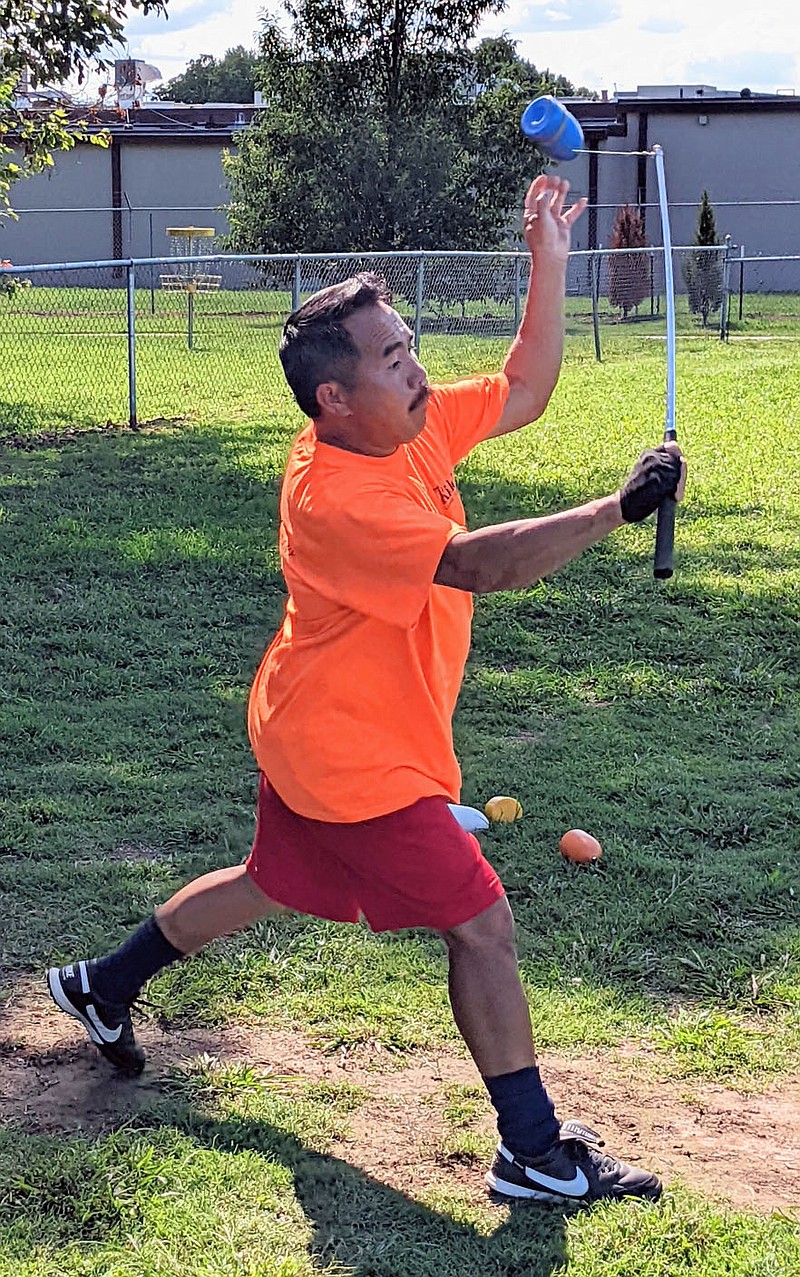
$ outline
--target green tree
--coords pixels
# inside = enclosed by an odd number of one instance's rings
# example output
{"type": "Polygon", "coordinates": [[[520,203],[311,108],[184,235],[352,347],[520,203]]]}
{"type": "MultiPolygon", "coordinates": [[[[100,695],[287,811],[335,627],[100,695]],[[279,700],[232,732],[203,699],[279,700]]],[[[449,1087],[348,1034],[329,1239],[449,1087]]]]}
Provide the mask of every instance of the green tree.
{"type": "Polygon", "coordinates": [[[85,121],[76,121],[62,108],[32,111],[16,106],[17,86],[25,73],[34,87],[46,83],[60,83],[75,75],[81,83],[91,65],[103,65],[107,46],[120,39],[128,6],[147,12],[164,10],[167,0],[90,0],[0,0],[0,216],[10,214],[9,198],[12,185],[21,178],[44,170],[53,164],[53,151],[70,149],[80,139],[106,145],[107,139],[101,134],[89,135],[85,121]]]}
{"type": "MultiPolygon", "coordinates": [[[[649,293],[651,284],[651,262],[648,254],[640,253],[630,254],[616,253],[609,256],[607,293],[610,304],[621,310],[623,320],[627,319],[631,311],[636,309],[649,293]]],[[[609,246],[613,249],[635,248],[640,249],[648,246],[640,210],[626,204],[618,208],[609,246]]]]}
{"type": "Polygon", "coordinates": [[[190,103],[219,102],[250,103],[253,99],[258,58],[256,52],[250,51],[240,45],[227,50],[223,57],[218,60],[207,53],[191,60],[182,74],[170,80],[155,91],[155,97],[162,100],[190,103]]]}
{"type": "Polygon", "coordinates": [[[542,163],[518,127],[521,110],[545,83],[535,68],[517,57],[513,43],[503,38],[469,47],[483,18],[502,9],[505,0],[443,0],[435,6],[419,0],[287,0],[288,34],[272,16],[263,21],[257,82],[265,102],[253,125],[240,135],[238,152],[224,161],[230,188],[231,247],[238,251],[366,251],[444,247],[485,248],[508,240],[525,186],[542,163]]]}
{"type": "MultiPolygon", "coordinates": [[[[723,288],[723,256],[721,252],[689,252],[683,263],[683,271],[691,314],[700,314],[703,326],[707,325],[709,315],[719,310],[722,302],[723,288]]],[[[714,211],[707,191],[703,190],[699,208],[697,225],[693,244],[707,248],[721,244],[717,233],[714,211]]]]}
{"type": "Polygon", "coordinates": [[[555,96],[575,96],[597,100],[598,93],[585,87],[575,88],[565,76],[555,74],[548,69],[541,71],[531,62],[519,56],[516,50],[518,44],[506,35],[483,39],[475,50],[474,57],[478,78],[490,86],[504,80],[516,86],[525,97],[525,103],[535,96],[546,93],[555,96]]]}

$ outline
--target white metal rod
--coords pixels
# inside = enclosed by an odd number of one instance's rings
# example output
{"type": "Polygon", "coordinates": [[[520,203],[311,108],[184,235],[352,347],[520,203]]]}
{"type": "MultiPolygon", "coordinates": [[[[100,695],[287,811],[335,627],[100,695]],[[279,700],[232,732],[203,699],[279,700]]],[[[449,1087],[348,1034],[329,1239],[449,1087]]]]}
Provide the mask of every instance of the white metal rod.
{"type": "Polygon", "coordinates": [[[675,298],[672,245],[664,165],[664,157],[662,148],[656,144],[653,149],[658,187],[664,258],[665,278],[667,360],[666,400],[665,419],[665,438],[675,438],[676,334],[675,311],[675,298]]]}

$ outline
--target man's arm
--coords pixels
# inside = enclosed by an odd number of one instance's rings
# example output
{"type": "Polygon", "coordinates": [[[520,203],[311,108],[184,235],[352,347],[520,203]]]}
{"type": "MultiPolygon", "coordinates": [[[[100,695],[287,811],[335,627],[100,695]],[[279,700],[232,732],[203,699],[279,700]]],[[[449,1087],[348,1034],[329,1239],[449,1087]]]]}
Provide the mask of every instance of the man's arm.
{"type": "Polygon", "coordinates": [[[563,306],[566,274],[572,226],[587,205],[583,198],[565,212],[563,206],[569,187],[567,180],[551,175],[541,175],[534,180],[526,195],[523,219],[525,241],[531,253],[530,285],[521,324],[506,358],[503,369],[509,381],[509,394],[499,421],[488,437],[495,437],[520,428],[541,416],[555,387],[561,366],[564,334],[563,306]]]}
{"type": "Polygon", "coordinates": [[[457,535],[448,543],[434,578],[436,583],[478,594],[524,588],[551,574],[623,524],[618,493],[555,515],[500,524],[457,535]]]}
{"type": "Polygon", "coordinates": [[[455,535],[445,548],[434,579],[435,583],[475,593],[485,593],[524,588],[553,573],[626,522],[639,522],[656,510],[666,496],[682,498],[685,481],[685,464],[677,445],[670,444],[642,453],[621,491],[558,514],[506,523],[455,535]]]}

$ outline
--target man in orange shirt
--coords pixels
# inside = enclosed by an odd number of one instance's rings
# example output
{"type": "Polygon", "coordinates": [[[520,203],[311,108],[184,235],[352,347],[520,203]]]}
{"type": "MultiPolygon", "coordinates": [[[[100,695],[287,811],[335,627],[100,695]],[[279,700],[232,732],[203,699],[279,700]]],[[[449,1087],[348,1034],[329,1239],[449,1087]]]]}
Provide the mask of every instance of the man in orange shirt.
{"type": "Polygon", "coordinates": [[[559,1123],[537,1069],[528,1008],[519,975],[511,911],[497,875],[449,809],[461,790],[450,725],[469,647],[473,593],[527,587],[621,526],[651,514],[666,496],[682,495],[683,461],[674,445],[644,452],[621,490],[563,513],[467,531],[453,468],[479,441],[518,429],[541,416],[556,383],[562,358],[564,281],[572,227],[585,202],[564,210],[568,182],[551,175],[533,181],[525,201],[524,232],[532,257],[531,284],[522,323],[500,373],[431,388],[413,349],[412,335],[377,276],[361,275],[314,295],[287,320],[280,352],[286,378],[309,422],[293,444],[280,497],[280,553],[288,594],[283,623],[256,675],[248,707],[248,730],[261,775],[255,840],[246,864],[206,874],[177,892],[116,951],[102,958],[50,969],[47,981],[56,1004],[82,1022],[103,1054],[125,1073],[141,1072],[145,1058],[133,1035],[129,1007],[148,978],[169,963],[266,916],[292,910],[352,923],[364,918],[375,931],[428,926],[441,934],[447,947],[452,1011],[497,1112],[500,1143],[486,1182],[503,1197],[586,1202],[625,1195],[656,1199],[662,1190],[658,1178],[599,1151],[600,1137],[578,1122],[559,1123]]]}

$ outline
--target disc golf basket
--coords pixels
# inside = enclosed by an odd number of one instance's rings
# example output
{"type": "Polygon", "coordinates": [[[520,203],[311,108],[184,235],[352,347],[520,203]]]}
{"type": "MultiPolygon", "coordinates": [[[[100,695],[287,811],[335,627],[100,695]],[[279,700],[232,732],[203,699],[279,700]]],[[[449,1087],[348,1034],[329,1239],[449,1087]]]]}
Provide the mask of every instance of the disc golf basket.
{"type": "MultiPolygon", "coordinates": [[[[194,313],[195,295],[202,293],[209,293],[219,290],[222,280],[222,275],[209,273],[204,267],[204,262],[196,260],[178,260],[173,270],[160,274],[159,280],[161,288],[167,292],[178,292],[187,295],[187,344],[189,349],[193,349],[194,329],[194,313]]],[[[195,259],[211,255],[216,232],[213,227],[189,227],[168,227],[166,233],[170,240],[171,256],[180,259],[195,259]]]]}

